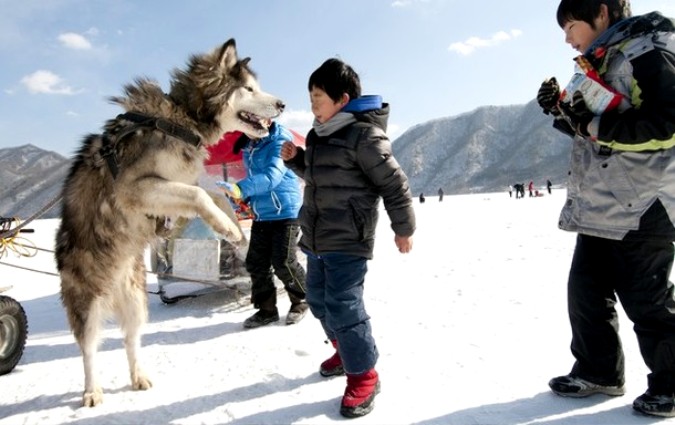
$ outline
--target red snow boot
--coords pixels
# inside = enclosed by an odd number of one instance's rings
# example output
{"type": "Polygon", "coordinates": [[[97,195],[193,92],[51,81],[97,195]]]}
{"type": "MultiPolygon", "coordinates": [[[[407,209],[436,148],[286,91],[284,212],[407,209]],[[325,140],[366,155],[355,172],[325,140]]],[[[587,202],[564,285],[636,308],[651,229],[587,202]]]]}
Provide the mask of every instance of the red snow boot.
{"type": "Polygon", "coordinates": [[[362,374],[358,375],[347,374],[347,386],[341,404],[340,413],[344,416],[350,418],[360,417],[366,415],[372,411],[374,407],[374,399],[376,395],[380,390],[380,383],[378,375],[374,368],[362,374]]]}
{"type": "Polygon", "coordinates": [[[344,374],[344,370],[341,358],[337,349],[337,340],[331,340],[332,345],[336,350],[334,354],[328,359],[321,363],[320,368],[320,374],[325,377],[335,376],[344,374]]]}

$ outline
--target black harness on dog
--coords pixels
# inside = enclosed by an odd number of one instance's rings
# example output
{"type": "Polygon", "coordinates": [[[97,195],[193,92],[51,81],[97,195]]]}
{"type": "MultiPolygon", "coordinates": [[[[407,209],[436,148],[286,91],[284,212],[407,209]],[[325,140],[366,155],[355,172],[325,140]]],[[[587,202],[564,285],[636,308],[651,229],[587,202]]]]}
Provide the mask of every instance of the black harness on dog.
{"type": "Polygon", "coordinates": [[[197,134],[186,128],[175,124],[165,119],[150,116],[135,112],[127,112],[116,117],[117,120],[125,120],[133,122],[134,125],[129,126],[119,133],[111,136],[107,131],[102,135],[102,139],[103,145],[98,152],[100,158],[97,162],[105,160],[114,178],[116,178],[119,172],[119,165],[117,159],[117,144],[127,136],[142,128],[149,128],[158,130],[168,135],[181,140],[198,148],[201,146],[201,139],[197,134]]]}

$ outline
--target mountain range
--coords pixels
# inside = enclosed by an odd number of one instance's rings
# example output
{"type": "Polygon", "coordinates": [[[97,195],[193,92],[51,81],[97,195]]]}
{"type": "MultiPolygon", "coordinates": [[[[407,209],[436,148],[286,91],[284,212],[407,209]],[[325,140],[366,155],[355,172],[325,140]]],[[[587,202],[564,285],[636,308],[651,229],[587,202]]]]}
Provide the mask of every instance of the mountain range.
{"type": "Polygon", "coordinates": [[[547,179],[557,186],[565,185],[571,145],[570,138],[552,128],[552,118],[543,114],[536,101],[524,105],[504,106],[486,106],[454,117],[437,119],[412,127],[394,141],[393,148],[394,154],[409,178],[414,195],[422,193],[435,195],[441,187],[445,194],[482,193],[506,191],[509,184],[533,182],[537,188],[545,187],[547,179]]]}
{"type": "MultiPolygon", "coordinates": [[[[421,193],[435,195],[441,187],[446,195],[506,191],[509,184],[533,182],[538,189],[544,187],[548,179],[556,186],[565,185],[570,147],[570,139],[551,127],[551,118],[541,113],[536,101],[523,105],[485,106],[457,116],[436,119],[411,127],[392,143],[394,155],[409,178],[412,191],[416,197],[421,193]]],[[[26,219],[33,216],[58,196],[72,160],[32,145],[23,146],[0,149],[0,216],[26,219]]],[[[40,215],[41,218],[54,218],[60,214],[57,206],[40,215]]]]}
{"type": "MultiPolygon", "coordinates": [[[[32,145],[25,145],[20,147],[0,149],[0,217],[16,217],[25,220],[36,214],[56,197],[60,195],[60,190],[69,168],[70,160],[57,153],[44,150],[32,145]]],[[[59,216],[59,210],[57,206],[40,215],[41,218],[53,218],[59,216]]]]}

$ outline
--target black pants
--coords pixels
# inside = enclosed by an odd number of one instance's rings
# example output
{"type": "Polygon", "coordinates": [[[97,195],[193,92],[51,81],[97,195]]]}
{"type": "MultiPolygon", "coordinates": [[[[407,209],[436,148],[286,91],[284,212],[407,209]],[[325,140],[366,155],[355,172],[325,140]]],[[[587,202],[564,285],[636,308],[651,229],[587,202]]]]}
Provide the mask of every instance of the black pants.
{"type": "Polygon", "coordinates": [[[568,307],[572,333],[571,350],[576,360],[571,373],[598,384],[611,385],[622,385],[625,378],[624,354],[618,332],[619,325],[615,305],[618,297],[628,317],[633,323],[643,360],[651,372],[648,377],[649,389],[659,394],[672,394],[675,390],[675,302],[672,284],[669,279],[674,256],[673,244],[669,241],[618,241],[582,235],[578,235],[568,282],[568,307]]]}
{"type": "Polygon", "coordinates": [[[275,221],[256,221],[252,223],[250,240],[246,260],[246,268],[251,277],[252,285],[251,301],[258,309],[260,304],[277,294],[274,282],[274,274],[280,279],[292,299],[304,300],[306,275],[303,267],[297,259],[297,242],[300,230],[297,220],[279,220],[275,221]]]}

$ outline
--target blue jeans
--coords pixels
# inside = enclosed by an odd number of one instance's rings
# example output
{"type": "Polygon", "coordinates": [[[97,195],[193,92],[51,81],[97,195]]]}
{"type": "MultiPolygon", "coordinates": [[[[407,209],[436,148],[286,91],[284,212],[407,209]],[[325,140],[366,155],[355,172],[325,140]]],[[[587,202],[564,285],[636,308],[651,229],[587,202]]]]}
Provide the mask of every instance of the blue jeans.
{"type": "Polygon", "coordinates": [[[339,253],[330,253],[318,256],[307,253],[307,294],[306,299],[313,315],[320,321],[329,340],[337,340],[339,353],[342,359],[345,372],[351,374],[361,374],[375,367],[378,356],[378,352],[371,331],[370,318],[366,312],[363,297],[365,275],[367,271],[367,258],[339,253]]]}

